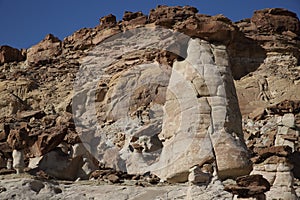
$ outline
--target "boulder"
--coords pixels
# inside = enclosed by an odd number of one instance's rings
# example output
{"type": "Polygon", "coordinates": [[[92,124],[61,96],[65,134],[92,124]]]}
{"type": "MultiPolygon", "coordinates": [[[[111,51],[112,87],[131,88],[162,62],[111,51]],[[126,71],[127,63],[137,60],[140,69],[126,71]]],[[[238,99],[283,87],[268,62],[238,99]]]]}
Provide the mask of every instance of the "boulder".
{"type": "Polygon", "coordinates": [[[250,175],[246,176],[240,177],[236,179],[236,185],[229,185],[225,186],[225,190],[237,195],[241,198],[255,197],[260,194],[262,194],[270,190],[270,183],[261,175],[250,175]]]}
{"type": "Polygon", "coordinates": [[[71,180],[73,181],[77,179],[79,170],[83,165],[83,160],[81,156],[76,157],[72,158],[68,155],[62,152],[60,148],[57,148],[53,150],[44,155],[38,163],[38,168],[42,170],[47,174],[53,177],[60,179],[67,180],[71,180]]]}
{"type": "Polygon", "coordinates": [[[247,176],[238,177],[236,180],[237,185],[244,187],[253,186],[265,186],[267,192],[270,188],[270,183],[265,179],[264,179],[262,175],[249,175],[247,176]]]}
{"type": "Polygon", "coordinates": [[[63,140],[67,132],[68,127],[64,126],[57,126],[46,130],[46,131],[38,135],[37,139],[34,143],[30,148],[32,154],[36,156],[41,156],[49,152],[59,145],[63,140]]]}
{"type": "Polygon", "coordinates": [[[259,158],[256,162],[258,163],[272,156],[277,155],[275,156],[287,157],[292,154],[292,148],[288,146],[272,146],[270,147],[262,148],[258,148],[254,149],[254,153],[255,152],[258,154],[259,158]]]}
{"type": "Polygon", "coordinates": [[[19,127],[21,128],[17,129],[10,130],[10,132],[7,139],[7,143],[12,149],[17,150],[21,150],[26,148],[32,145],[32,139],[29,135],[28,129],[25,127],[19,127]]]}
{"type": "Polygon", "coordinates": [[[188,181],[194,184],[208,184],[210,181],[212,174],[205,172],[203,172],[199,166],[196,166],[192,168],[189,171],[190,173],[188,177],[188,181]]]}

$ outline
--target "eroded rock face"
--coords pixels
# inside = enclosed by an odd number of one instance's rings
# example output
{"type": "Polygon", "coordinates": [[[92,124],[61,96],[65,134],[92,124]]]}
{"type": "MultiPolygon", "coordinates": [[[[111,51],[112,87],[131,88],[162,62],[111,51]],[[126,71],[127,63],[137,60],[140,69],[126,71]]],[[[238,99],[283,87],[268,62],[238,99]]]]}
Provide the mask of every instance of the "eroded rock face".
{"type": "MultiPolygon", "coordinates": [[[[252,174],[261,174],[271,184],[271,191],[263,194],[267,189],[265,182],[261,186],[255,178],[246,179],[249,184],[231,188],[242,193],[248,189],[248,194],[243,196],[274,198],[280,196],[287,199],[295,199],[294,176],[299,179],[299,101],[299,40],[299,22],[294,13],[280,9],[268,9],[255,12],[253,18],[234,23],[222,15],[210,16],[199,14],[195,7],[172,7],[160,6],[150,12],[149,17],[140,12],[126,12],[122,21],[117,22],[113,15],[104,16],[97,27],[82,29],[61,41],[49,34],[43,41],[29,49],[27,62],[11,62],[6,60],[1,70],[0,100],[0,153],[2,161],[9,163],[13,150],[24,150],[25,163],[31,158],[32,168],[39,167],[45,172],[45,178],[49,175],[61,179],[87,178],[91,171],[99,167],[90,154],[82,150],[83,143],[100,162],[100,165],[133,173],[142,173],[151,171],[165,180],[173,183],[189,181],[193,185],[185,192],[190,199],[214,199],[216,192],[225,199],[232,199],[232,195],[225,192],[220,179],[232,178],[249,173],[251,169],[248,152],[244,144],[240,113],[232,77],[242,80],[236,81],[241,109],[253,119],[244,124],[245,138],[248,149],[251,150],[254,167],[252,174]],[[73,84],[76,77],[80,80],[80,76],[84,76],[82,88],[73,84]],[[142,28],[152,30],[145,35],[142,28]],[[211,166],[211,170],[205,171],[203,166],[211,166]],[[205,183],[206,189],[196,186],[205,183]],[[281,115],[275,118],[268,118],[274,115],[281,115]],[[262,93],[267,98],[260,98],[262,93]],[[81,71],[77,73],[81,64],[81,71]]],[[[115,183],[123,180],[115,173],[102,179],[115,183]]],[[[38,192],[43,185],[37,183],[33,190],[38,192]]],[[[183,189],[175,196],[182,196],[183,189]]]]}
{"type": "Polygon", "coordinates": [[[111,14],[110,14],[106,16],[101,18],[100,21],[100,27],[103,29],[112,27],[116,25],[117,23],[116,18],[117,17],[111,14]]]}
{"type": "Polygon", "coordinates": [[[203,41],[197,40],[190,40],[187,51],[188,55],[185,61],[181,62],[175,62],[173,66],[166,97],[166,102],[164,106],[164,114],[161,137],[165,140],[161,156],[163,165],[169,166],[157,173],[169,180],[176,179],[178,176],[183,177],[187,172],[188,168],[197,164],[201,166],[215,158],[217,163],[218,172],[219,178],[235,177],[241,174],[247,174],[252,167],[247,157],[247,151],[243,143],[241,128],[237,123],[233,123],[241,120],[238,108],[235,103],[238,99],[233,95],[234,87],[226,59],[218,57],[218,55],[226,54],[224,46],[215,46],[203,41]],[[177,151],[185,153],[178,155],[177,151]],[[230,153],[224,155],[225,151],[230,153]],[[214,56],[215,61],[211,60],[214,56]],[[223,144],[232,144],[227,146],[223,144]]]}
{"type": "Polygon", "coordinates": [[[65,38],[63,42],[63,47],[66,49],[79,50],[83,50],[88,48],[93,45],[92,44],[91,34],[92,30],[88,28],[84,28],[75,32],[71,35],[65,38]]]}
{"type": "Polygon", "coordinates": [[[299,100],[300,96],[300,92],[295,92],[299,85],[299,81],[300,74],[298,65],[300,56],[299,47],[299,20],[295,13],[282,9],[273,8],[275,9],[266,9],[255,12],[251,19],[247,19],[237,22],[236,24],[246,37],[254,41],[262,47],[266,54],[258,69],[245,76],[239,81],[236,82],[237,94],[238,94],[241,111],[244,116],[259,117],[260,113],[266,109],[267,112],[274,113],[272,109],[276,110],[276,105],[282,104],[282,106],[290,100],[299,100]],[[266,91],[262,91],[261,87],[263,82],[265,82],[267,86],[266,91]],[[264,97],[262,98],[261,93],[264,97]]]}
{"type": "Polygon", "coordinates": [[[299,141],[299,133],[296,120],[298,111],[295,108],[297,104],[296,102],[289,101],[285,101],[270,108],[269,115],[255,121],[248,120],[247,125],[244,126],[248,140],[247,144],[248,148],[252,150],[254,155],[251,159],[254,163],[253,171],[250,173],[254,175],[258,174],[262,175],[270,184],[270,191],[266,192],[265,195],[267,199],[279,198],[286,199],[297,199],[296,188],[294,183],[297,179],[299,174],[298,153],[299,146],[297,141],[299,141]],[[257,134],[257,136],[253,135],[257,134]]]}
{"type": "Polygon", "coordinates": [[[174,27],[175,29],[188,35],[192,37],[196,37],[201,38],[207,40],[211,42],[220,42],[224,44],[228,44],[232,39],[235,34],[237,34],[237,29],[232,23],[229,19],[222,15],[210,16],[198,14],[191,16],[185,20],[180,22],[176,23],[174,27]]]}
{"type": "Polygon", "coordinates": [[[253,17],[251,18],[251,22],[253,22],[257,28],[259,32],[263,33],[281,33],[285,32],[290,31],[298,35],[300,34],[300,26],[298,18],[296,14],[292,12],[285,9],[275,8],[271,9],[266,9],[255,11],[253,17]]]}
{"type": "Polygon", "coordinates": [[[25,60],[25,58],[21,51],[15,48],[13,48],[9,46],[0,46],[0,65],[5,64],[3,63],[15,62],[19,62],[25,60]]]}
{"type": "MultiPolygon", "coordinates": [[[[147,57],[144,65],[138,61],[137,56],[131,54],[123,56],[126,64],[113,61],[103,57],[111,50],[106,48],[121,43],[122,37],[113,40],[108,40],[109,43],[94,49],[92,55],[87,57],[87,64],[83,66],[81,75],[93,73],[98,79],[92,80],[92,76],[81,77],[78,81],[76,96],[73,106],[77,123],[84,125],[86,128],[79,129],[86,143],[90,144],[93,154],[108,167],[112,167],[132,173],[143,173],[150,171],[156,174],[162,179],[171,182],[187,182],[189,171],[192,166],[216,162],[218,174],[221,179],[248,174],[252,168],[244,143],[241,128],[241,116],[239,110],[225,46],[217,46],[203,40],[195,39],[190,39],[186,50],[187,58],[181,62],[174,62],[172,67],[162,65],[147,57]],[[110,63],[119,67],[116,73],[110,63]],[[95,63],[102,63],[101,67],[97,69],[95,63]],[[100,143],[95,146],[95,140],[100,143]],[[93,88],[92,92],[87,88],[93,88]],[[90,62],[93,58],[95,62],[90,62]]],[[[159,46],[175,39],[169,31],[156,29],[157,33],[143,39],[148,32],[143,29],[137,30],[125,34],[126,38],[126,48],[130,48],[132,41],[137,53],[138,45],[143,46],[149,42],[159,46]],[[140,41],[136,41],[135,33],[141,35],[140,41]],[[164,39],[156,40],[158,35],[162,35],[164,39]]],[[[113,54],[117,57],[119,51],[124,53],[123,46],[117,47],[113,54]]],[[[140,51],[139,59],[145,55],[145,51],[140,51]]]]}
{"type": "Polygon", "coordinates": [[[150,11],[149,17],[149,21],[150,23],[154,23],[157,25],[166,27],[170,28],[178,21],[184,20],[191,16],[192,16],[198,12],[198,10],[194,7],[187,6],[183,7],[177,6],[178,7],[158,6],[157,8],[150,11]]]}
{"type": "Polygon", "coordinates": [[[128,11],[127,10],[124,14],[122,24],[124,28],[132,28],[144,25],[147,23],[147,16],[146,16],[141,12],[135,12],[135,13],[128,11]]]}
{"type": "Polygon", "coordinates": [[[27,61],[29,65],[33,65],[41,63],[46,64],[44,63],[48,63],[52,60],[56,59],[56,57],[60,55],[62,51],[61,45],[61,41],[58,38],[51,34],[49,34],[39,43],[36,45],[28,49],[27,54],[27,61]]]}

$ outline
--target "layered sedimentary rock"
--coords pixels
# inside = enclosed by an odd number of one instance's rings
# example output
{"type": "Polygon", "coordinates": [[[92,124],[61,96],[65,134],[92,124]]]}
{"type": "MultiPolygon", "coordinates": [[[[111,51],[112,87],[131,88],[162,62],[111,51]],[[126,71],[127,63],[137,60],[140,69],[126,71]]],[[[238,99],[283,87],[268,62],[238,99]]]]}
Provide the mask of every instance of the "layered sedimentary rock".
{"type": "Polygon", "coordinates": [[[171,181],[182,178],[188,173],[187,169],[193,166],[197,165],[201,166],[206,163],[210,163],[216,158],[218,174],[220,178],[235,177],[239,175],[246,174],[251,169],[251,165],[247,158],[248,156],[247,151],[243,144],[243,138],[241,128],[236,122],[241,120],[239,113],[239,108],[236,106],[237,100],[234,95],[234,87],[224,46],[216,46],[212,45],[207,42],[195,39],[197,40],[190,40],[187,50],[187,57],[185,61],[173,63],[172,72],[167,90],[166,101],[164,108],[165,113],[162,126],[162,131],[159,135],[161,139],[165,140],[160,162],[167,167],[157,174],[162,174],[161,177],[165,177],[171,181]],[[224,155],[224,151],[229,153],[224,155]]]}
{"type": "Polygon", "coordinates": [[[173,182],[185,182],[188,178],[189,169],[196,165],[211,164],[216,161],[216,169],[220,178],[236,177],[250,172],[251,166],[246,148],[244,144],[241,126],[241,119],[225,45],[214,45],[200,39],[191,39],[183,34],[179,35],[167,29],[142,28],[126,32],[94,48],[83,65],[75,85],[76,93],[73,103],[77,124],[85,126],[79,129],[85,142],[91,144],[94,155],[106,165],[133,173],[144,173],[151,170],[161,178],[173,182]],[[146,52],[139,49],[144,46],[156,48],[176,50],[170,48],[179,43],[176,38],[185,38],[188,42],[186,50],[187,58],[181,62],[174,62],[172,66],[159,64],[150,58],[146,58],[146,64],[139,63],[146,52]],[[124,52],[131,52],[132,46],[139,55],[121,56],[125,59],[124,63],[114,59],[124,52]],[[105,57],[110,50],[112,58],[105,57]],[[95,147],[95,138],[100,141],[95,147]],[[108,47],[114,47],[113,53],[108,47]],[[116,65],[119,69],[115,75],[116,65]],[[86,138],[85,134],[90,134],[86,138]]]}
{"type": "MultiPolygon", "coordinates": [[[[233,195],[225,191],[223,185],[238,198],[295,198],[298,192],[299,166],[299,81],[299,21],[295,13],[282,9],[266,9],[255,12],[252,18],[233,23],[223,15],[210,16],[199,14],[197,8],[157,6],[147,16],[140,12],[125,12],[123,19],[119,22],[114,15],[102,17],[98,26],[91,28],[84,28],[61,40],[50,34],[40,42],[27,50],[27,59],[24,63],[26,51],[0,47],[0,96],[0,167],[9,166],[0,174],[15,172],[14,167],[20,172],[24,170],[46,179],[56,178],[74,180],[78,178],[86,179],[90,178],[120,184],[126,179],[137,179],[145,177],[156,184],[160,179],[174,183],[190,181],[190,187],[182,189],[167,189],[174,198],[183,194],[190,199],[214,199],[217,192],[219,199],[232,199],[233,195]],[[236,177],[249,174],[251,170],[250,154],[254,167],[250,176],[236,177]],[[245,120],[242,125],[241,112],[245,120]],[[20,160],[24,155],[24,163],[20,160]],[[129,175],[125,172],[137,174],[129,175]]],[[[47,184],[26,182],[30,191],[45,191],[47,184]]],[[[0,187],[0,193],[6,198],[10,187],[0,187]]],[[[59,195],[60,189],[48,191],[59,199],[66,194],[59,195]]],[[[155,192],[152,197],[164,197],[162,190],[155,192]]]]}
{"type": "Polygon", "coordinates": [[[299,129],[296,121],[299,117],[298,102],[286,101],[274,106],[268,108],[269,114],[265,113],[261,119],[253,121],[252,119],[244,120],[245,134],[248,148],[252,150],[254,155],[252,159],[254,163],[252,174],[259,174],[269,181],[271,187],[269,192],[266,192],[267,199],[281,198],[284,199],[298,199],[295,190],[295,176],[298,180],[298,163],[299,156],[296,149],[299,149],[299,129]]]}
{"type": "Polygon", "coordinates": [[[56,57],[60,55],[62,51],[61,45],[61,41],[58,38],[51,34],[48,34],[41,42],[34,46],[28,49],[27,54],[27,61],[29,65],[35,65],[40,64],[38,63],[45,64],[51,62],[51,61],[56,59],[56,57]]]}
{"type": "Polygon", "coordinates": [[[300,92],[295,92],[299,85],[299,79],[300,75],[299,70],[299,58],[300,54],[299,47],[299,20],[295,13],[284,9],[275,8],[273,9],[265,9],[254,12],[253,16],[249,19],[242,20],[236,23],[236,24],[246,37],[257,42],[263,48],[266,53],[266,57],[256,71],[245,76],[239,81],[236,82],[237,92],[239,98],[239,102],[242,114],[248,115],[252,112],[256,112],[267,107],[281,102],[285,100],[298,100],[300,97],[300,92]],[[262,82],[265,82],[265,91],[261,91],[262,82]]]}

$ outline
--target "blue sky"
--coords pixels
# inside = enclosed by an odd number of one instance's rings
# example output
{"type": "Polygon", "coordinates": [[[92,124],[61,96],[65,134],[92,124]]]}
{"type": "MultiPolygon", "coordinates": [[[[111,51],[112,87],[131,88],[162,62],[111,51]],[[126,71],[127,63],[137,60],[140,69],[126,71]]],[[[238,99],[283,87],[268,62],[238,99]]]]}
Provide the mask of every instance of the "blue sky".
{"type": "Polygon", "coordinates": [[[277,7],[285,8],[297,13],[300,18],[300,0],[184,0],[164,0],[111,0],[107,1],[95,0],[54,0],[48,1],[44,0],[0,0],[0,45],[9,45],[18,48],[27,48],[37,43],[44,38],[46,34],[51,33],[62,39],[77,30],[84,27],[95,27],[99,22],[99,18],[111,13],[117,16],[118,20],[122,18],[124,11],[141,11],[147,15],[149,10],[159,5],[189,5],[197,7],[200,13],[212,15],[219,14],[223,14],[234,21],[251,17],[254,10],[277,7]]]}

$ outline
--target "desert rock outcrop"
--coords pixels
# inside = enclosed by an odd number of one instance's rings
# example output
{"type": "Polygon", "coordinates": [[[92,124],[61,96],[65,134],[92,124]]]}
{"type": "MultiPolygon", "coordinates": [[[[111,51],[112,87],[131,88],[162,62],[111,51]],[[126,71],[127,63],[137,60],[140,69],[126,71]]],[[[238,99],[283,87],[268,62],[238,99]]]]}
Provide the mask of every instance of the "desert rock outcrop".
{"type": "MultiPolygon", "coordinates": [[[[210,16],[198,13],[197,9],[189,6],[181,7],[159,6],[146,15],[140,12],[126,12],[120,22],[113,14],[100,18],[100,24],[93,28],[84,28],[61,40],[50,34],[37,44],[26,50],[19,50],[5,46],[0,47],[0,174],[6,174],[25,171],[20,176],[31,174],[42,180],[54,178],[68,180],[91,179],[89,183],[124,184],[125,189],[117,187],[117,197],[112,194],[110,186],[103,186],[104,198],[171,198],[208,199],[278,198],[295,200],[300,193],[299,140],[300,106],[299,79],[300,35],[299,20],[295,14],[287,10],[276,8],[255,11],[251,19],[245,19],[235,23],[222,15],[210,16]],[[162,183],[166,181],[174,185],[152,189],[146,187],[145,191],[125,185],[132,182],[136,185],[144,186],[162,183]],[[188,181],[188,185],[176,185],[188,181]]],[[[13,180],[0,180],[0,198],[21,197],[16,186],[27,195],[42,198],[62,199],[67,195],[74,198],[97,197],[95,186],[89,187],[78,185],[67,186],[63,183],[49,182],[18,177],[19,185],[13,180]],[[83,190],[87,193],[71,194],[69,187],[76,191],[83,190]]]]}

